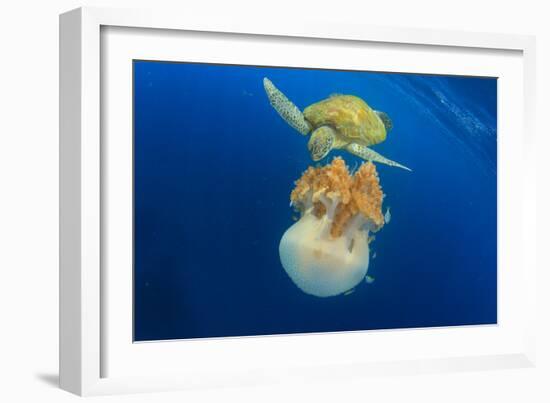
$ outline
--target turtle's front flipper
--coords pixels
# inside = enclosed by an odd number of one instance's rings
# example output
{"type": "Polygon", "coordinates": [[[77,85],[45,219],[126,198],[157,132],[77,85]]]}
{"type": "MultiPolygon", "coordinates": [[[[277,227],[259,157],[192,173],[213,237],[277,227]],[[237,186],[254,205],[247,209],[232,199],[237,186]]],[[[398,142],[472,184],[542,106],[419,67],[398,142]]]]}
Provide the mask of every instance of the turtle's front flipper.
{"type": "Polygon", "coordinates": [[[367,147],[362,145],[353,143],[346,146],[347,151],[365,160],[370,161],[376,162],[384,164],[391,166],[398,167],[409,171],[413,171],[411,169],[400,164],[394,161],[388,159],[384,157],[378,153],[367,147]]]}
{"type": "Polygon", "coordinates": [[[302,113],[297,106],[292,103],[282,92],[278,90],[268,78],[264,78],[263,81],[265,90],[269,99],[271,105],[286,122],[295,129],[304,135],[308,134],[311,130],[311,126],[305,119],[302,113]]]}

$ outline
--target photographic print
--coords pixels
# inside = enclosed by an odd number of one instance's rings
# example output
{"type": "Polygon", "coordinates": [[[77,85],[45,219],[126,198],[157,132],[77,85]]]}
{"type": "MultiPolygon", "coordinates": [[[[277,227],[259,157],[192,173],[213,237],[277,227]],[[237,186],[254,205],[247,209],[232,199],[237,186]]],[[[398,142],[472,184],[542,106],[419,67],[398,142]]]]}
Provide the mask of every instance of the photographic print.
{"type": "Polygon", "coordinates": [[[134,338],[135,342],[187,339],[497,324],[497,78],[399,73],[135,60],[133,64],[134,192],[134,338]]]}

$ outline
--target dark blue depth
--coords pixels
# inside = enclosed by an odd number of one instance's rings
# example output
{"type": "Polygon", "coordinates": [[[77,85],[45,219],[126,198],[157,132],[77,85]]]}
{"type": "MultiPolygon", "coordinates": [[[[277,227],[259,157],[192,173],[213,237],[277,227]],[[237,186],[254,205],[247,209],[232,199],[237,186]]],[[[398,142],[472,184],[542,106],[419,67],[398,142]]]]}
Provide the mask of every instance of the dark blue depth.
{"type": "MultiPolygon", "coordinates": [[[[134,65],[135,251],[134,315],[135,341],[212,337],[482,324],[496,324],[497,316],[496,79],[257,67],[135,61],[134,65]],[[311,163],[307,148],[307,138],[290,128],[270,106],[261,81],[266,75],[301,109],[334,93],[355,94],[391,117],[395,126],[385,142],[372,148],[413,169],[413,173],[377,164],[386,199],[384,205],[391,207],[392,221],[378,233],[372,247],[377,257],[370,262],[369,275],[376,279],[372,284],[361,283],[353,294],[323,299],[306,295],[291,282],[280,263],[277,249],[282,234],[293,223],[289,197],[294,182],[311,163]]],[[[361,162],[346,152],[331,152],[329,159],[340,154],[351,167],[361,162]]]]}

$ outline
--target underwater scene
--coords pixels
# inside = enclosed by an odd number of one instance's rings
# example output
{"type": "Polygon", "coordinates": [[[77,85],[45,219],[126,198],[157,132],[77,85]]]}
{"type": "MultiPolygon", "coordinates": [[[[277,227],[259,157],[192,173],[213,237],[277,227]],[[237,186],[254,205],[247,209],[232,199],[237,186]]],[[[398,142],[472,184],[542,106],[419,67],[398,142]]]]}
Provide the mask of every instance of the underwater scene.
{"type": "Polygon", "coordinates": [[[134,190],[134,342],[144,341],[493,324],[497,324],[497,78],[169,62],[135,60],[133,64],[134,190]]]}

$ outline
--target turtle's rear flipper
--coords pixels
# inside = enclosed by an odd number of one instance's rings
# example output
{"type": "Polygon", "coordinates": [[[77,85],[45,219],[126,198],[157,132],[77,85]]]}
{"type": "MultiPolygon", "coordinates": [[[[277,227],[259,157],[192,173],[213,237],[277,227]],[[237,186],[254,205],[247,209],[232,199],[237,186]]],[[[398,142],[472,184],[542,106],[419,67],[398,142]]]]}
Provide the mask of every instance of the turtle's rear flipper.
{"type": "Polygon", "coordinates": [[[264,87],[271,105],[286,122],[291,126],[302,134],[305,135],[309,133],[311,129],[311,127],[304,117],[302,113],[297,106],[292,103],[282,92],[278,90],[268,78],[264,78],[263,81],[264,87]]]}
{"type": "Polygon", "coordinates": [[[347,151],[365,160],[370,161],[376,162],[395,167],[398,167],[409,171],[413,171],[411,169],[400,164],[394,161],[388,159],[384,157],[378,153],[367,147],[359,144],[352,143],[346,146],[347,151]]]}

